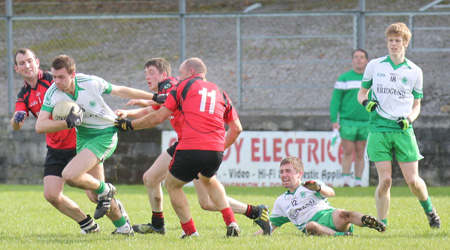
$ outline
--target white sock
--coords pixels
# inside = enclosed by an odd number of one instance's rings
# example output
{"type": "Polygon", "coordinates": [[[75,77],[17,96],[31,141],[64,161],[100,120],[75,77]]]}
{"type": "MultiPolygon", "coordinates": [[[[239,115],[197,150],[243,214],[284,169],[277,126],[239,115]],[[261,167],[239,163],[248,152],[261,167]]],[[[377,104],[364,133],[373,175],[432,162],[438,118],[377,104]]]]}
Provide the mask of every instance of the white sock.
{"type": "Polygon", "coordinates": [[[117,230],[120,232],[129,232],[131,229],[129,224],[127,223],[126,222],[123,226],[119,227],[117,227],[117,230]]]}
{"type": "Polygon", "coordinates": [[[349,175],[344,175],[343,178],[345,184],[349,184],[350,182],[351,176],[349,175]]]}
{"type": "Polygon", "coordinates": [[[106,182],[105,184],[105,188],[103,192],[99,194],[99,196],[103,196],[109,193],[110,192],[110,188],[108,184],[106,182]]]}
{"type": "Polygon", "coordinates": [[[360,185],[361,185],[361,180],[357,179],[355,181],[355,186],[360,185]]]}

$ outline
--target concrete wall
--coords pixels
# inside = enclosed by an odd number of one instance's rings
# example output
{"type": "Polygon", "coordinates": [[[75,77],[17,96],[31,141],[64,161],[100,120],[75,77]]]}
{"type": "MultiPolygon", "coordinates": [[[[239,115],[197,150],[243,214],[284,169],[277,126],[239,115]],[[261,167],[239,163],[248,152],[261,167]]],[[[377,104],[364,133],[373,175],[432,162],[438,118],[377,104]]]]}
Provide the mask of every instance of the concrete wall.
{"type": "MultiPolygon", "coordinates": [[[[0,128],[0,183],[23,184],[42,184],[43,168],[46,152],[45,136],[36,134],[34,130],[35,118],[30,118],[21,131],[12,131],[9,122],[10,117],[0,117],[0,128]]],[[[161,130],[170,129],[170,124],[166,122],[156,128],[147,130],[119,133],[119,144],[113,156],[105,162],[106,179],[114,183],[141,184],[143,174],[161,152],[161,130]]],[[[429,186],[445,186],[450,185],[450,171],[447,170],[450,160],[450,116],[421,116],[415,123],[415,131],[421,152],[425,159],[420,162],[420,174],[429,186]]],[[[299,116],[295,117],[285,116],[241,116],[241,121],[245,130],[288,131],[328,131],[331,126],[327,116],[299,116]]],[[[396,165],[393,169],[394,185],[405,185],[400,169],[396,165]]],[[[373,163],[371,163],[370,172],[370,185],[377,185],[377,174],[373,163]]]]}

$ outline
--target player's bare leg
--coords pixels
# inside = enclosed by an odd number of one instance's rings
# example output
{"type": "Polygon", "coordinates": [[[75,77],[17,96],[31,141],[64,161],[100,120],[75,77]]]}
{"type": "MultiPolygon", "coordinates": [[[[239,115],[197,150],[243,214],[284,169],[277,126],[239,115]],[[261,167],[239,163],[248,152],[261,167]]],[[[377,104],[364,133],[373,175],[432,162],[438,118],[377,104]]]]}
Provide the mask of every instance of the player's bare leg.
{"type": "Polygon", "coordinates": [[[165,180],[165,186],[169,194],[171,200],[172,206],[178,217],[180,221],[183,231],[182,238],[197,235],[198,237],[198,234],[189,209],[189,204],[186,196],[182,188],[186,183],[180,180],[175,177],[168,171],[165,180]]]}
{"type": "Polygon", "coordinates": [[[428,193],[426,184],[423,180],[419,175],[418,170],[418,160],[413,162],[399,162],[400,167],[402,171],[404,178],[413,194],[418,198],[420,203],[424,210],[428,218],[430,226],[433,228],[440,228],[441,223],[440,218],[432,204],[428,193]]]}
{"type": "Polygon", "coordinates": [[[316,236],[325,235],[329,235],[329,236],[337,234],[336,233],[336,231],[332,229],[319,224],[317,222],[311,221],[307,223],[306,227],[305,225],[306,234],[309,235],[318,235],[316,236]]]}
{"type": "Polygon", "coordinates": [[[148,170],[144,173],[143,177],[143,181],[147,189],[148,196],[152,211],[161,212],[163,211],[163,194],[161,184],[165,177],[171,160],[171,156],[164,150],[148,170]]]}
{"type": "Polygon", "coordinates": [[[206,189],[208,193],[208,195],[215,205],[221,212],[225,222],[227,226],[227,237],[235,237],[239,236],[240,230],[236,222],[233,210],[231,208],[229,205],[224,187],[217,179],[215,175],[210,178],[206,177],[199,173],[199,179],[206,189]]]}
{"type": "Polygon", "coordinates": [[[361,186],[361,179],[363,174],[365,161],[364,161],[366,141],[355,141],[355,186],[361,186]]]}
{"type": "MultiPolygon", "coordinates": [[[[200,205],[203,210],[212,211],[220,211],[214,203],[210,198],[208,194],[208,192],[202,183],[198,180],[194,180],[193,182],[197,193],[198,199],[200,205]]],[[[230,197],[227,197],[228,202],[234,213],[239,214],[244,214],[247,210],[248,205],[239,201],[236,200],[230,197]]],[[[223,189],[223,185],[219,182],[220,183],[218,184],[222,186],[223,189]]]]}
{"type": "Polygon", "coordinates": [[[139,233],[146,234],[150,233],[165,234],[166,231],[164,223],[163,206],[163,193],[162,189],[161,184],[165,177],[167,173],[168,167],[172,158],[166,151],[165,151],[160,154],[156,160],[148,170],[144,173],[143,177],[143,181],[146,187],[149,201],[151,206],[152,212],[152,219],[151,223],[143,224],[139,224],[133,225],[134,231],[139,233]]]}
{"type": "Polygon", "coordinates": [[[63,194],[64,181],[61,177],[49,175],[44,177],[44,196],[46,200],[62,213],[71,218],[77,222],[79,222],[86,218],[86,214],[83,213],[78,205],[72,200],[63,194]]]}
{"type": "Polygon", "coordinates": [[[378,175],[379,182],[375,194],[375,200],[377,211],[378,218],[386,224],[390,203],[390,188],[392,184],[392,163],[389,161],[383,161],[381,162],[375,162],[376,167],[378,175]]]}
{"type": "Polygon", "coordinates": [[[386,230],[386,226],[380,220],[375,217],[369,215],[365,215],[359,212],[351,211],[340,209],[336,209],[332,215],[334,223],[336,228],[339,232],[345,232],[349,230],[352,224],[361,227],[365,226],[376,230],[379,232],[383,232],[386,230]]]}
{"type": "MultiPolygon", "coordinates": [[[[134,233],[129,220],[128,216],[122,203],[121,202],[119,207],[119,201],[116,201],[116,199],[112,199],[110,203],[110,208],[105,214],[113,223],[116,227],[116,230],[111,234],[131,235],[134,233]]],[[[88,172],[87,174],[98,180],[105,181],[105,179],[103,163],[99,163],[88,172]]],[[[87,190],[88,197],[95,202],[98,200],[96,192],[91,190],[87,190]]]]}
{"type": "MultiPolygon", "coordinates": [[[[240,214],[244,215],[250,219],[254,220],[254,223],[261,227],[264,233],[270,235],[272,232],[272,227],[271,223],[269,219],[269,215],[268,206],[264,205],[255,206],[248,204],[243,203],[228,196],[227,199],[231,208],[235,214],[240,214]]],[[[198,179],[193,181],[197,194],[199,203],[202,209],[209,211],[220,211],[210,198],[206,189],[202,183],[198,179]]],[[[223,186],[220,182],[218,183],[223,186]]]]}
{"type": "Polygon", "coordinates": [[[91,151],[87,149],[84,149],[76,155],[68,164],[63,171],[62,174],[63,179],[71,186],[86,190],[97,190],[99,187],[99,180],[95,178],[91,175],[86,172],[90,171],[94,166],[97,166],[100,162],[96,155],[91,151]]]}
{"type": "Polygon", "coordinates": [[[347,187],[349,186],[351,177],[351,167],[353,160],[353,156],[355,149],[355,142],[350,140],[342,139],[341,143],[343,148],[342,164],[342,168],[344,181],[344,186],[347,187]]]}

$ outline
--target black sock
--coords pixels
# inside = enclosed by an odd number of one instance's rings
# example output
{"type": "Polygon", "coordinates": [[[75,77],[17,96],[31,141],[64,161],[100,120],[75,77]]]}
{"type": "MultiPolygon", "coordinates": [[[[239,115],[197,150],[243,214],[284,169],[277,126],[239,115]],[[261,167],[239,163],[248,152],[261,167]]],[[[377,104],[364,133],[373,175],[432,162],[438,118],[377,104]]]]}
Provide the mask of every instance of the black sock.
{"type": "Polygon", "coordinates": [[[159,229],[163,227],[164,225],[164,217],[163,212],[154,212],[153,210],[152,215],[152,224],[155,228],[159,229]]]}
{"type": "Polygon", "coordinates": [[[250,205],[248,205],[247,212],[246,210],[245,216],[251,219],[257,219],[259,216],[261,208],[256,206],[250,205]]]}
{"type": "Polygon", "coordinates": [[[95,222],[90,216],[91,215],[87,215],[86,219],[83,220],[77,223],[79,224],[81,229],[87,231],[85,230],[90,230],[88,229],[94,228],[98,226],[95,222]]]}

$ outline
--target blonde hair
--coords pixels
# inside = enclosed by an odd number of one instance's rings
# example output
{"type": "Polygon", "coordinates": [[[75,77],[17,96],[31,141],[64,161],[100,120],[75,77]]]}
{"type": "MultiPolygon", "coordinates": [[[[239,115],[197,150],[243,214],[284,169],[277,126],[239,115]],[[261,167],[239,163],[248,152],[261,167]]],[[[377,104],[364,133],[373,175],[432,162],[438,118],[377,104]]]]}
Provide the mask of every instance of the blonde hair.
{"type": "Polygon", "coordinates": [[[400,36],[402,37],[405,44],[409,44],[409,42],[412,36],[412,34],[409,28],[404,23],[400,22],[396,23],[394,23],[388,26],[385,32],[385,34],[386,38],[387,38],[392,35],[396,36],[400,36]]]}
{"type": "Polygon", "coordinates": [[[304,172],[304,168],[303,163],[298,157],[290,156],[285,158],[281,161],[280,166],[282,166],[287,164],[291,164],[295,170],[299,173],[303,173],[304,172]]]}

